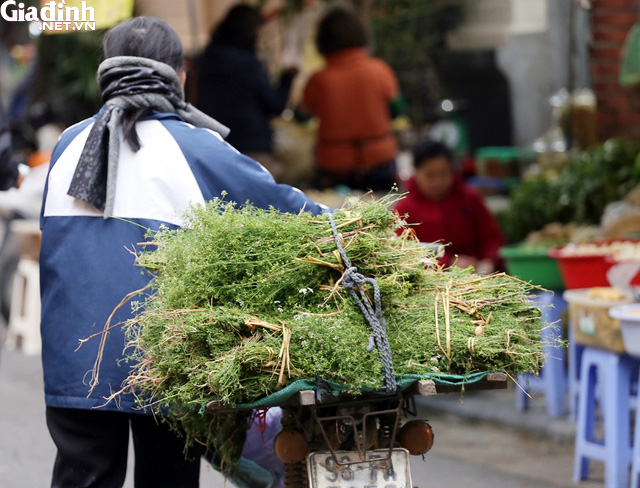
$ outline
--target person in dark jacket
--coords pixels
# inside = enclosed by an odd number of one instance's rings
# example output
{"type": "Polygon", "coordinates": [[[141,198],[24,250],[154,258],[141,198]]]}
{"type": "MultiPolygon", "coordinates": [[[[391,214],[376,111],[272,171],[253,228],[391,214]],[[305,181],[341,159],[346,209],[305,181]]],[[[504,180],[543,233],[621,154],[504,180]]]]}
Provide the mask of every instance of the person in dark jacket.
{"type": "Polygon", "coordinates": [[[18,168],[18,163],[12,157],[12,143],[8,117],[0,104],[0,191],[4,191],[14,187],[19,187],[22,180],[22,176],[18,168]]]}
{"type": "Polygon", "coordinates": [[[104,59],[97,72],[104,105],[97,115],[65,130],[53,151],[41,213],[42,242],[40,255],[42,355],[47,425],[57,449],[52,487],[75,487],[120,488],[125,479],[130,434],[134,440],[136,488],[197,488],[199,481],[199,456],[193,453],[185,460],[184,440],[148,411],[140,411],[132,394],[120,394],[115,402],[106,400],[120,389],[132,365],[126,361],[124,329],[112,327],[102,351],[98,340],[89,340],[78,349],[79,341],[100,330],[113,314],[110,324],[121,324],[133,317],[131,301],[118,308],[123,298],[147,285],[152,276],[142,273],[129,249],[144,241],[148,231],[182,226],[184,213],[189,207],[217,198],[296,213],[303,209],[317,214],[324,210],[295,188],[277,184],[263,166],[239,152],[222,139],[229,130],[184,101],[184,51],[177,33],[164,21],[150,17],[134,17],[113,27],[103,38],[104,59]],[[100,351],[101,363],[98,374],[90,375],[100,351]]]}
{"type": "Polygon", "coordinates": [[[295,69],[284,70],[276,86],[272,85],[265,69],[256,54],[256,46],[259,30],[262,22],[259,11],[252,6],[241,4],[233,7],[213,32],[210,42],[197,62],[198,76],[198,93],[196,105],[199,109],[218,120],[230,128],[230,133],[226,140],[237,149],[261,163],[278,179],[282,170],[281,166],[273,157],[272,131],[270,127],[270,119],[282,113],[287,103],[293,79],[296,73],[295,69]]]}
{"type": "Polygon", "coordinates": [[[478,273],[489,273],[495,271],[502,264],[498,253],[499,248],[505,244],[504,236],[497,222],[485,204],[481,195],[474,189],[465,183],[456,171],[452,152],[443,142],[427,140],[418,144],[413,150],[415,174],[406,184],[407,196],[396,204],[395,209],[412,226],[418,239],[426,243],[440,242],[446,245],[445,255],[440,264],[464,267],[473,266],[478,273]]]}

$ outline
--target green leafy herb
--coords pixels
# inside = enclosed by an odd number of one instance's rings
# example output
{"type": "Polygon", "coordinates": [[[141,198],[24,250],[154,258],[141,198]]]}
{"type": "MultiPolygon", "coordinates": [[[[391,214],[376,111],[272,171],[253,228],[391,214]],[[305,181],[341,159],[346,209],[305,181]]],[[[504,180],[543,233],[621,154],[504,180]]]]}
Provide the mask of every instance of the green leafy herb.
{"type": "MultiPolygon", "coordinates": [[[[292,380],[318,377],[346,385],[355,394],[363,387],[376,388],[383,383],[382,367],[376,350],[366,351],[372,330],[354,300],[341,285],[343,268],[327,216],[286,214],[218,200],[190,210],[185,228],[156,232],[137,258],[139,265],[155,273],[153,289],[127,330],[137,363],[126,386],[138,394],[142,404],[162,407],[179,419],[191,437],[214,441],[221,423],[199,412],[212,399],[227,404],[249,403],[273,393],[292,380]]],[[[524,371],[537,372],[543,359],[538,310],[527,300],[528,285],[504,274],[477,276],[468,269],[438,267],[430,251],[414,239],[409,229],[397,236],[400,220],[389,208],[394,196],[376,200],[355,200],[333,214],[347,256],[360,273],[378,280],[395,375],[434,373],[465,375],[478,371],[503,370],[514,376],[524,371]]]]}

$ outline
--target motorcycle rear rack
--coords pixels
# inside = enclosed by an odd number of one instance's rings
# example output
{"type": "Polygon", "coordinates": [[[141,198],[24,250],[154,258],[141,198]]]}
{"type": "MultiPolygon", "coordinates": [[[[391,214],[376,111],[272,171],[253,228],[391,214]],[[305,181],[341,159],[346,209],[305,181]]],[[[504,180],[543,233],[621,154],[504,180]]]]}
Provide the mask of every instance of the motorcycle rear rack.
{"type": "MultiPolygon", "coordinates": [[[[393,425],[389,438],[389,446],[386,456],[374,460],[383,463],[390,459],[394,448],[401,416],[403,410],[407,410],[405,403],[406,398],[399,392],[393,397],[386,397],[345,400],[332,404],[315,404],[310,406],[313,419],[318,427],[327,448],[337,466],[345,466],[363,463],[369,461],[367,454],[369,451],[368,447],[371,441],[367,436],[367,427],[371,421],[376,421],[376,417],[381,417],[389,415],[393,416],[393,425]],[[340,461],[325,429],[325,425],[333,421],[342,421],[341,426],[350,425],[352,429],[353,440],[358,453],[359,461],[345,462],[340,461]],[[356,419],[353,415],[334,415],[322,416],[319,411],[329,407],[334,407],[338,405],[341,407],[369,405],[382,402],[395,401],[397,401],[397,406],[393,408],[368,412],[364,413],[360,419],[356,419]]],[[[413,407],[415,411],[415,401],[413,407]]]]}
{"type": "MultiPolygon", "coordinates": [[[[419,380],[406,391],[419,396],[431,396],[443,393],[449,393],[465,391],[472,391],[502,389],[507,389],[507,374],[500,372],[494,372],[489,374],[483,380],[468,384],[437,384],[432,380],[419,380]]],[[[277,405],[282,407],[293,406],[312,406],[317,404],[316,391],[310,389],[300,391],[287,400],[277,405]]],[[[224,413],[242,410],[251,410],[257,407],[247,407],[229,406],[217,400],[211,400],[205,406],[204,410],[208,413],[224,413]]],[[[323,403],[329,403],[337,401],[344,402],[344,397],[340,396],[323,403]]]]}

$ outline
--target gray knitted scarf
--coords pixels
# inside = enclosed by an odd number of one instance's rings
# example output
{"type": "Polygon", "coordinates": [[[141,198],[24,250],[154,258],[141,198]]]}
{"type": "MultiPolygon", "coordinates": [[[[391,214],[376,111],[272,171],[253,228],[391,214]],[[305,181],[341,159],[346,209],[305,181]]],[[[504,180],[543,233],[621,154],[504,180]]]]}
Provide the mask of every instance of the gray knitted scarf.
{"type": "Polygon", "coordinates": [[[105,59],[98,68],[97,77],[105,106],[98,114],[84,147],[67,193],[95,207],[103,212],[105,219],[112,216],[115,196],[120,144],[120,138],[117,130],[124,112],[134,110],[156,110],[161,112],[176,113],[195,126],[207,128],[217,132],[224,138],[228,135],[229,129],[184,101],[184,91],[176,71],[168,65],[154,60],[138,57],[122,56],[105,59]]]}

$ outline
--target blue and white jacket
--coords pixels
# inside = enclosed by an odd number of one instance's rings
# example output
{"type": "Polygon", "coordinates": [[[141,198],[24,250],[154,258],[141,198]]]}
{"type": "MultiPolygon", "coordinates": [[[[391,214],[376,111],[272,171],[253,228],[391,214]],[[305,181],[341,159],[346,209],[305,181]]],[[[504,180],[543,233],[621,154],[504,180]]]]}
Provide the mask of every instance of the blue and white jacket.
{"type": "MultiPolygon", "coordinates": [[[[146,286],[150,277],[134,264],[132,249],[145,240],[146,229],[156,230],[163,224],[173,227],[181,225],[181,216],[190,204],[203,203],[226,192],[226,199],[242,203],[249,201],[259,207],[273,206],[281,211],[298,212],[302,207],[316,214],[324,210],[295,188],[277,183],[261,165],[239,153],[212,131],[192,126],[175,114],[156,112],[137,123],[136,129],[143,147],[135,154],[125,142],[121,142],[113,218],[105,220],[101,212],[89,205],[68,195],[67,191],[84,145],[95,118],[86,120],[65,130],[53,152],[44,197],[41,217],[42,239],[40,262],[42,308],[41,328],[43,343],[42,355],[47,406],[87,409],[103,405],[107,396],[120,389],[132,365],[126,363],[125,340],[121,326],[112,328],[108,336],[100,369],[99,384],[89,397],[88,380],[97,355],[100,337],[93,338],[78,348],[79,340],[101,331],[109,316],[128,293],[146,286]]],[[[110,402],[103,409],[133,411],[136,407],[132,396],[121,396],[118,404],[110,402]]],[[[131,305],[126,304],[118,310],[110,323],[117,324],[131,317],[131,305]]]]}

